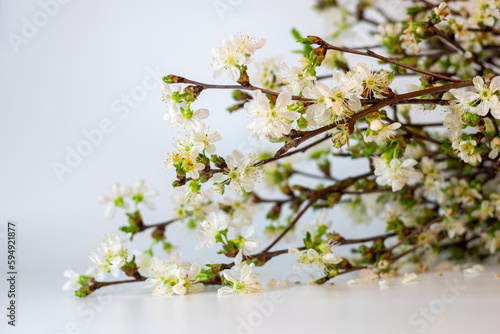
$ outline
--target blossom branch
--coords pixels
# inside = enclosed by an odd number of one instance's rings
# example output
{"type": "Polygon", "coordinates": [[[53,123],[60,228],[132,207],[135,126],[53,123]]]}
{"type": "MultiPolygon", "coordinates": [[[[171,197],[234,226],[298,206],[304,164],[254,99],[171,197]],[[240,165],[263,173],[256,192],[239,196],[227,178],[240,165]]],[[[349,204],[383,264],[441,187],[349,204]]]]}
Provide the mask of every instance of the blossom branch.
{"type": "Polygon", "coordinates": [[[419,69],[394,60],[380,55],[370,50],[368,50],[365,52],[354,50],[342,47],[335,46],[328,43],[322,39],[316,36],[308,36],[307,39],[309,39],[313,44],[317,44],[331,50],[335,50],[358,55],[366,56],[378,59],[388,63],[391,63],[397,66],[404,68],[423,74],[443,80],[453,82],[462,82],[462,80],[456,79],[430,72],[419,69]]]}

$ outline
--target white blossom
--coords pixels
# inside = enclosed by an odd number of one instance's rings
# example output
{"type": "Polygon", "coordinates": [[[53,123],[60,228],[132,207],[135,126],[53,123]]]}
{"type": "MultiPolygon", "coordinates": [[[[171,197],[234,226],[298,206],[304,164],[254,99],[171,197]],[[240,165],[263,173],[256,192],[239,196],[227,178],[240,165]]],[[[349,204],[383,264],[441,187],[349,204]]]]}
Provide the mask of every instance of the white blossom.
{"type": "Polygon", "coordinates": [[[295,95],[299,95],[307,87],[313,84],[317,78],[315,76],[311,76],[305,73],[301,68],[295,67],[288,67],[288,65],[282,62],[279,70],[278,75],[281,81],[286,85],[288,90],[295,95]]]}
{"type": "Polygon", "coordinates": [[[206,168],[204,164],[198,161],[198,155],[204,150],[205,146],[204,142],[198,141],[194,141],[196,137],[191,137],[187,140],[181,141],[177,141],[175,145],[175,149],[173,152],[169,152],[163,169],[168,170],[175,166],[176,168],[180,168],[186,173],[193,179],[198,179],[200,176],[199,172],[206,168]]]}
{"type": "Polygon", "coordinates": [[[295,247],[289,247],[288,252],[291,256],[295,257],[299,257],[301,254],[301,252],[295,247]]]}
{"type": "Polygon", "coordinates": [[[155,257],[151,259],[150,273],[148,278],[145,283],[145,287],[155,287],[152,296],[165,295],[169,296],[175,294],[182,295],[191,293],[195,293],[203,289],[203,284],[197,282],[197,277],[200,273],[201,269],[200,265],[195,263],[191,264],[185,263],[181,265],[178,263],[180,259],[180,255],[174,255],[167,261],[155,257]]]}
{"type": "Polygon", "coordinates": [[[226,214],[222,213],[212,212],[208,214],[207,219],[200,223],[199,236],[200,234],[201,241],[196,245],[195,249],[198,250],[204,247],[211,248],[215,245],[216,241],[216,237],[222,232],[228,228],[229,224],[229,218],[226,214]]]}
{"type": "Polygon", "coordinates": [[[474,101],[476,101],[474,105],[476,113],[482,116],[486,116],[490,110],[491,114],[497,119],[500,118],[500,105],[498,95],[494,94],[500,89],[500,76],[494,77],[489,85],[485,85],[484,81],[481,77],[477,76],[473,79],[474,86],[478,91],[478,93],[471,96],[474,101]]]}
{"type": "Polygon", "coordinates": [[[465,162],[474,164],[483,160],[479,152],[477,152],[477,141],[473,139],[469,140],[461,140],[463,141],[455,140],[452,144],[452,148],[458,151],[458,157],[465,162]]]}
{"type": "Polygon", "coordinates": [[[253,272],[255,265],[254,263],[249,264],[244,264],[239,271],[239,277],[236,275],[238,274],[235,269],[227,269],[223,271],[223,276],[225,280],[229,281],[231,287],[224,286],[218,290],[218,296],[233,294],[231,293],[242,294],[248,294],[261,292],[262,288],[258,281],[260,278],[260,274],[254,273],[253,272]]]}
{"type": "Polygon", "coordinates": [[[158,190],[149,187],[145,185],[145,181],[141,179],[134,182],[132,196],[135,201],[144,203],[148,208],[153,210],[156,209],[155,203],[150,200],[151,197],[157,197],[159,193],[158,194],[158,190]]]}
{"type": "Polygon", "coordinates": [[[499,154],[500,144],[500,138],[498,137],[496,137],[491,140],[490,145],[491,150],[488,155],[489,158],[491,159],[495,159],[497,158],[499,154]]]}
{"type": "MultiPolygon", "coordinates": [[[[201,148],[200,143],[203,144],[203,148],[208,156],[215,153],[216,149],[215,143],[221,140],[221,135],[217,132],[211,132],[207,130],[202,132],[191,132],[188,137],[195,147],[201,148]]],[[[201,153],[201,151],[197,153],[201,153]]]]}
{"type": "Polygon", "coordinates": [[[389,164],[385,163],[381,158],[374,158],[373,161],[375,168],[374,174],[377,176],[376,182],[380,185],[387,185],[391,186],[393,191],[398,191],[402,189],[404,185],[411,181],[419,181],[423,177],[422,173],[414,169],[414,166],[418,163],[413,159],[407,159],[402,162],[398,159],[392,159],[389,164]]]}
{"type": "Polygon", "coordinates": [[[384,145],[390,140],[394,139],[396,135],[396,130],[401,127],[401,123],[397,122],[390,124],[384,124],[378,120],[374,120],[370,122],[370,134],[368,135],[368,131],[365,132],[364,137],[365,142],[371,142],[375,141],[379,145],[384,145]]]}
{"type": "Polygon", "coordinates": [[[456,141],[459,137],[462,131],[463,124],[461,120],[461,118],[458,112],[457,112],[453,109],[452,111],[445,116],[443,122],[443,126],[445,127],[447,136],[450,141],[456,141]]]}
{"type": "Polygon", "coordinates": [[[272,105],[266,95],[259,90],[252,92],[253,100],[245,104],[245,108],[247,111],[255,120],[247,126],[247,129],[252,132],[255,136],[261,140],[263,140],[269,137],[278,139],[285,135],[289,134],[291,129],[291,123],[299,119],[301,115],[297,112],[288,110],[287,106],[292,103],[292,98],[290,92],[283,92],[279,94],[275,105],[272,105]]]}
{"type": "Polygon", "coordinates": [[[67,282],[63,285],[62,290],[65,291],[74,291],[78,290],[81,286],[78,282],[79,279],[81,275],[72,270],[65,270],[63,274],[64,277],[67,278],[67,282]]]}
{"type": "Polygon", "coordinates": [[[333,87],[329,87],[321,82],[317,82],[314,86],[308,87],[304,92],[304,96],[316,100],[308,109],[315,115],[315,119],[318,124],[323,125],[330,124],[344,118],[348,115],[360,109],[361,105],[359,95],[363,89],[360,81],[357,76],[349,76],[340,71],[333,72],[333,80],[337,85],[333,87]]]}
{"type": "Polygon", "coordinates": [[[237,194],[241,194],[243,191],[250,192],[253,190],[254,184],[257,181],[259,168],[255,166],[257,159],[252,152],[248,156],[244,156],[243,153],[238,150],[234,150],[232,154],[226,157],[225,161],[227,165],[223,172],[213,174],[213,180],[215,183],[227,186],[237,194]]]}
{"type": "Polygon", "coordinates": [[[442,174],[442,170],[446,169],[447,165],[445,161],[437,163],[432,159],[425,156],[420,160],[420,169],[424,176],[424,193],[429,199],[434,200],[440,200],[443,195],[442,188],[444,184],[444,179],[442,174]]]}
{"type": "Polygon", "coordinates": [[[221,47],[212,49],[213,62],[212,62],[211,66],[214,71],[214,79],[218,79],[225,69],[228,73],[229,80],[238,81],[242,67],[252,62],[252,55],[265,44],[265,39],[258,39],[244,35],[231,34],[230,40],[223,40],[221,47]]]}
{"type": "Polygon", "coordinates": [[[258,87],[275,91],[280,92],[281,90],[279,83],[278,76],[278,72],[280,71],[281,63],[281,57],[272,57],[255,63],[256,70],[256,74],[252,77],[258,87]]]}
{"type": "Polygon", "coordinates": [[[162,81],[162,100],[166,105],[167,111],[163,118],[166,120],[173,120],[176,116],[181,114],[181,109],[186,109],[188,104],[180,98],[180,94],[182,94],[182,87],[178,85],[170,85],[162,81]]]}
{"type": "Polygon", "coordinates": [[[363,88],[362,96],[370,98],[377,97],[382,97],[381,93],[385,90],[389,83],[389,75],[386,71],[375,72],[371,71],[366,64],[358,64],[353,70],[351,75],[356,76],[361,83],[363,88]]]}
{"type": "Polygon", "coordinates": [[[230,222],[230,226],[234,228],[239,228],[245,225],[251,225],[256,206],[253,201],[245,199],[241,199],[225,197],[221,199],[221,204],[229,209],[228,215],[231,217],[230,222]]]}
{"type": "Polygon", "coordinates": [[[238,264],[242,262],[243,256],[249,256],[253,254],[258,248],[260,248],[261,243],[256,241],[250,240],[253,235],[255,231],[255,227],[253,225],[248,228],[248,229],[243,239],[240,249],[235,258],[235,263],[238,264]]]}
{"type": "Polygon", "coordinates": [[[468,91],[463,93],[457,89],[450,90],[450,93],[455,96],[456,100],[453,100],[454,106],[460,113],[462,116],[465,112],[469,112],[477,114],[481,116],[486,116],[490,112],[496,119],[500,118],[500,102],[497,93],[500,89],[500,76],[494,77],[489,85],[486,85],[481,77],[477,76],[473,79],[474,88],[477,92],[468,91]]]}
{"type": "Polygon", "coordinates": [[[143,276],[147,276],[149,272],[150,267],[152,258],[153,258],[152,254],[148,251],[144,252],[145,251],[140,251],[136,250],[132,253],[135,257],[135,262],[138,268],[139,273],[143,276]]]}
{"type": "Polygon", "coordinates": [[[171,119],[172,121],[179,124],[189,128],[196,132],[202,132],[206,128],[205,124],[202,120],[208,118],[209,114],[209,109],[198,109],[195,111],[190,111],[185,113],[185,115],[177,115],[171,119]]]}
{"type": "Polygon", "coordinates": [[[493,236],[488,233],[481,233],[481,238],[484,242],[486,247],[490,253],[490,254],[494,254],[500,247],[500,230],[496,230],[493,236]]]}
{"type": "Polygon", "coordinates": [[[126,262],[131,260],[132,256],[131,252],[128,250],[129,246],[128,245],[131,234],[120,231],[117,231],[114,236],[106,236],[98,245],[95,249],[95,252],[90,253],[89,257],[94,266],[93,272],[96,279],[99,280],[103,280],[106,278],[106,274],[109,273],[114,277],[118,277],[120,270],[125,264],[126,262]]]}
{"type": "Polygon", "coordinates": [[[208,189],[202,189],[194,194],[186,184],[185,186],[177,187],[172,195],[171,200],[174,206],[173,215],[176,219],[180,219],[185,221],[191,218],[201,221],[205,219],[205,217],[208,213],[216,211],[218,208],[212,201],[213,193],[208,189]]]}
{"type": "Polygon", "coordinates": [[[116,207],[119,206],[126,208],[127,203],[123,201],[125,197],[130,197],[132,193],[132,189],[127,186],[123,186],[118,183],[113,183],[109,189],[112,195],[103,195],[98,198],[98,202],[102,204],[109,203],[104,215],[106,218],[110,219],[114,217],[116,213],[116,207]]]}
{"type": "Polygon", "coordinates": [[[202,132],[205,128],[205,124],[201,121],[209,117],[209,110],[205,109],[199,109],[195,111],[191,110],[190,103],[186,103],[180,96],[182,93],[182,88],[177,85],[169,85],[164,82],[162,84],[162,97],[163,101],[167,106],[167,112],[164,116],[165,120],[182,125],[196,132],[202,132]]]}
{"type": "Polygon", "coordinates": [[[411,28],[406,28],[403,32],[399,39],[400,39],[402,48],[406,51],[407,54],[412,55],[420,53],[420,50],[417,43],[415,35],[410,29],[411,28]]]}

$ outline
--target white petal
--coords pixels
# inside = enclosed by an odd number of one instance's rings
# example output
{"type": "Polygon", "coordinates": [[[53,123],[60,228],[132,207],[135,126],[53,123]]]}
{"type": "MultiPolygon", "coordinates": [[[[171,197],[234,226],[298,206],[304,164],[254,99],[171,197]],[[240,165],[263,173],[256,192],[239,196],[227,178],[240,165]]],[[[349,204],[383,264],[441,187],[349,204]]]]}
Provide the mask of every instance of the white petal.
{"type": "Polygon", "coordinates": [[[199,275],[201,270],[201,266],[199,264],[195,263],[193,263],[190,268],[188,275],[188,279],[191,280],[195,280],[198,275],[199,275]]]}
{"type": "Polygon", "coordinates": [[[229,287],[223,287],[219,289],[217,293],[218,296],[227,295],[229,295],[233,293],[234,291],[234,289],[229,287]]]}

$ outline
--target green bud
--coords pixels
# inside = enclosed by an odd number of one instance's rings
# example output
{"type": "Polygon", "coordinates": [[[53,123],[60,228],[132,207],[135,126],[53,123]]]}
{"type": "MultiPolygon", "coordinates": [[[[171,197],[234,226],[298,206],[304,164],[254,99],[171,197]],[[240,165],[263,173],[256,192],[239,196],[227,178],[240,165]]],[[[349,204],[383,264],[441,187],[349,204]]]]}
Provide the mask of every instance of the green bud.
{"type": "Polygon", "coordinates": [[[251,95],[240,90],[233,90],[232,93],[232,98],[237,101],[244,101],[252,99],[251,95]]]}
{"type": "Polygon", "coordinates": [[[306,129],[308,125],[308,121],[301,115],[299,119],[297,120],[297,124],[300,130],[301,129],[306,129]]]}
{"type": "Polygon", "coordinates": [[[169,75],[162,78],[165,83],[170,84],[176,83],[180,83],[184,82],[184,78],[174,75],[169,75]]]}
{"type": "Polygon", "coordinates": [[[134,194],[132,198],[133,199],[135,203],[139,203],[143,201],[143,195],[140,193],[136,193],[138,194],[134,194]]]}
{"type": "Polygon", "coordinates": [[[191,110],[189,106],[186,108],[179,108],[181,109],[181,113],[183,117],[184,118],[189,120],[191,119],[193,115],[193,111],[191,110]]]}
{"type": "Polygon", "coordinates": [[[167,242],[164,241],[163,244],[163,249],[167,252],[171,252],[173,248],[173,245],[171,243],[167,242]]]}
{"type": "Polygon", "coordinates": [[[140,278],[139,269],[135,262],[135,255],[134,255],[131,261],[126,263],[125,265],[121,267],[121,269],[127,276],[136,278],[140,278]]]}
{"type": "Polygon", "coordinates": [[[189,184],[189,188],[192,193],[196,193],[200,191],[201,189],[201,185],[200,185],[198,180],[192,180],[189,184]]]}
{"type": "Polygon", "coordinates": [[[191,102],[195,101],[198,96],[200,95],[203,90],[203,88],[199,86],[194,86],[192,85],[185,88],[184,87],[185,101],[187,102],[191,102]]]}
{"type": "Polygon", "coordinates": [[[276,220],[280,217],[281,211],[281,204],[275,204],[268,213],[266,217],[268,219],[272,220],[276,220]]]}
{"type": "Polygon", "coordinates": [[[231,113],[238,110],[243,107],[243,104],[236,104],[234,105],[233,105],[225,109],[229,112],[230,113],[231,113]]]}
{"type": "Polygon", "coordinates": [[[223,169],[227,167],[227,165],[225,161],[225,159],[220,156],[213,154],[212,156],[211,154],[211,159],[210,159],[214,164],[217,168],[223,169]]]}
{"type": "Polygon", "coordinates": [[[333,142],[335,148],[339,149],[348,143],[348,141],[350,137],[350,131],[349,127],[342,125],[338,125],[332,136],[332,144],[333,142]]]}
{"type": "Polygon", "coordinates": [[[165,228],[163,227],[157,227],[152,233],[152,238],[156,241],[163,241],[165,238],[165,228]]]}
{"type": "Polygon", "coordinates": [[[124,199],[120,196],[116,198],[115,197],[114,202],[115,206],[125,208],[124,199]]]}
{"type": "Polygon", "coordinates": [[[249,82],[249,77],[246,71],[247,67],[245,65],[240,68],[240,76],[237,82],[244,87],[248,87],[250,83],[249,82]]]}

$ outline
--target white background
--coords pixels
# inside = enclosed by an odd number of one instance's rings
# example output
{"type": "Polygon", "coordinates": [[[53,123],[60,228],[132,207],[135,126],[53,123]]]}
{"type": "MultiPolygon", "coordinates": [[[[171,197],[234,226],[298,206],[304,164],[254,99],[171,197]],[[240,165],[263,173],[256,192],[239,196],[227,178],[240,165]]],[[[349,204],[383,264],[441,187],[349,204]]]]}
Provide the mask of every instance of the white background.
{"type": "MultiPolygon", "coordinates": [[[[164,108],[158,83],[125,114],[113,112],[113,107],[124,107],[122,99],[144,86],[145,79],[149,86],[166,74],[178,74],[198,81],[212,82],[210,50],[235,31],[267,39],[267,46],[257,52],[256,60],[280,54],[291,65],[297,56],[290,53],[298,46],[289,33],[292,26],[304,34],[321,35],[325,32],[322,18],[311,9],[313,1],[135,1],[127,0],[115,1],[75,0],[60,5],[51,17],[19,45],[12,46],[13,33],[22,37],[26,24],[40,18],[42,7],[38,1],[2,0],[0,16],[0,66],[1,70],[0,129],[0,222],[5,226],[8,219],[18,222],[19,282],[19,326],[16,331],[26,333],[63,333],[68,322],[75,321],[84,333],[115,332],[102,326],[106,323],[125,332],[140,328],[146,319],[151,329],[157,321],[166,327],[176,324],[178,332],[200,327],[192,327],[198,313],[209,312],[199,318],[213,330],[226,316],[232,319],[225,331],[236,331],[234,307],[239,307],[235,301],[218,301],[213,291],[186,299],[152,299],[137,285],[125,288],[111,302],[101,303],[93,298],[83,302],[61,292],[62,273],[67,267],[82,272],[88,267],[88,254],[105,233],[113,233],[125,220],[119,215],[111,222],[102,217],[105,207],[98,204],[96,199],[113,182],[128,184],[141,177],[160,190],[156,211],[144,211],[147,224],[169,219],[169,200],[174,173],[162,171],[163,162],[176,132],[163,119],[164,108]],[[64,164],[69,149],[75,149],[85,138],[83,132],[96,129],[105,118],[111,121],[113,129],[72,171],[58,178],[52,166],[56,162],[64,164]],[[79,310],[86,303],[103,307],[92,320],[79,310]],[[231,9],[219,15],[213,5],[222,3],[231,9]],[[163,314],[153,307],[168,307],[163,314]],[[160,69],[154,75],[150,69],[160,69]]],[[[208,91],[196,103],[196,107],[208,107],[212,113],[208,121],[211,129],[221,133],[223,139],[217,147],[219,155],[227,155],[236,146],[247,148],[260,145],[250,140],[244,126],[249,122],[243,110],[229,117],[225,109],[232,102],[228,91],[208,91]]],[[[307,321],[312,321],[316,329],[330,327],[329,299],[333,290],[329,287],[328,294],[314,289],[310,298],[301,289],[301,298],[293,299],[297,305],[284,311],[283,316],[273,318],[254,331],[276,330],[291,317],[300,317],[302,310],[319,301],[318,310],[302,321],[301,328],[307,328],[307,321]]],[[[214,255],[194,252],[195,236],[180,225],[167,229],[169,238],[190,261],[218,260],[214,255]]],[[[335,228],[351,237],[368,235],[381,230],[381,226],[352,226],[340,212],[333,217],[335,228]]],[[[333,165],[337,176],[353,175],[364,168],[343,161],[333,165]]],[[[292,261],[286,258],[278,260],[268,270],[278,278],[292,261]]],[[[243,301],[243,315],[253,310],[253,301],[243,301]]],[[[405,317],[394,331],[404,329],[407,324],[405,317]]],[[[362,305],[363,294],[353,295],[359,303],[351,306],[362,305]]],[[[367,316],[376,303],[363,310],[367,316]]],[[[147,238],[138,238],[138,245],[144,245],[147,238]]],[[[263,224],[257,221],[258,232],[262,233],[263,224]]],[[[430,294],[422,303],[426,304],[433,298],[430,294]]],[[[2,277],[2,305],[5,297],[2,277]]],[[[343,321],[344,329],[352,322],[343,321]]],[[[376,285],[370,291],[378,293],[376,285]]],[[[346,310],[339,303],[336,308],[346,310]]]]}

